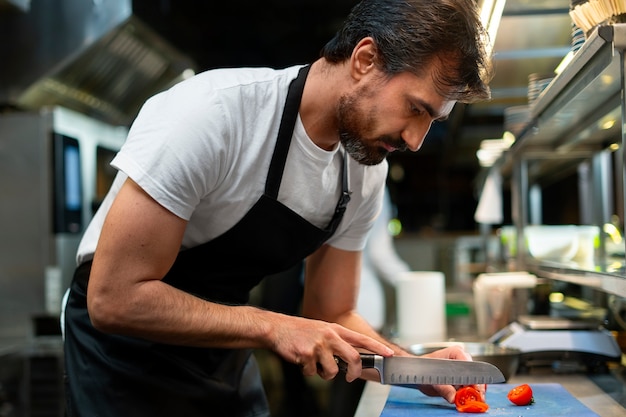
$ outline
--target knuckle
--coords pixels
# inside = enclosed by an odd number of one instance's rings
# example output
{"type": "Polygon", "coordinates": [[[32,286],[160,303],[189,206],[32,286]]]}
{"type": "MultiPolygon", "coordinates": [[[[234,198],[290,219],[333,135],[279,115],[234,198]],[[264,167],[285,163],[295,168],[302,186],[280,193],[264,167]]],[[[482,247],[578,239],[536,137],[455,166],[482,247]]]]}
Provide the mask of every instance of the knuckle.
{"type": "Polygon", "coordinates": [[[353,350],[353,351],[349,353],[349,359],[352,363],[356,364],[360,364],[361,362],[361,357],[359,352],[355,350],[353,350]]]}
{"type": "Polygon", "coordinates": [[[330,380],[334,379],[338,372],[338,368],[335,363],[335,365],[326,366],[322,366],[320,365],[318,369],[318,374],[325,380],[330,380]]]}

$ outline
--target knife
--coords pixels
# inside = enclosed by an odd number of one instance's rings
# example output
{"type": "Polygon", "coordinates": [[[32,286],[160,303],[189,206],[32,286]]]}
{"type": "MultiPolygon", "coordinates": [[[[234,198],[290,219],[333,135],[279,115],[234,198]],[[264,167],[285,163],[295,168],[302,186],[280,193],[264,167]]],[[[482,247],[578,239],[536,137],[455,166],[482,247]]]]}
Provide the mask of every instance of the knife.
{"type": "MultiPolygon", "coordinates": [[[[362,368],[373,368],[378,371],[382,384],[401,385],[426,384],[431,385],[437,384],[458,385],[464,385],[498,383],[504,383],[505,379],[501,371],[495,366],[489,363],[478,361],[465,361],[449,359],[442,359],[415,357],[385,357],[375,354],[361,353],[362,368]]],[[[347,369],[347,363],[336,357],[339,368],[344,373],[347,369]]]]}

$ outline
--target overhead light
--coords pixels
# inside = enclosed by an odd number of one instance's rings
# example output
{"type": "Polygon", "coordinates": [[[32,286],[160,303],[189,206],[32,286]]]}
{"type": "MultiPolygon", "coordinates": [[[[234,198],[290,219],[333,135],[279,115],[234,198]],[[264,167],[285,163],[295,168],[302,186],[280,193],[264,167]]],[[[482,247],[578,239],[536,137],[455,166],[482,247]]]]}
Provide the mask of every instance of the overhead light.
{"type": "Polygon", "coordinates": [[[480,15],[481,21],[489,36],[490,45],[487,44],[488,54],[491,54],[498,30],[503,12],[506,2],[506,0],[483,0],[480,6],[480,15]]]}
{"type": "Polygon", "coordinates": [[[616,121],[613,119],[605,119],[607,120],[602,120],[600,121],[600,125],[601,129],[606,130],[610,129],[615,125],[616,121]]]}

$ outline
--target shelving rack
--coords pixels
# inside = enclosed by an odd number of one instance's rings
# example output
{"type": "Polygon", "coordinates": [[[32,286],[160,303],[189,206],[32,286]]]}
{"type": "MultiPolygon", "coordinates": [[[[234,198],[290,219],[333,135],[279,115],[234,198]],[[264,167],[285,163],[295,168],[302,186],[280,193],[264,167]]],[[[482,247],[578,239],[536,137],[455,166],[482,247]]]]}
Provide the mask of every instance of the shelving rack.
{"type": "MultiPolygon", "coordinates": [[[[600,226],[609,222],[614,201],[622,217],[626,205],[624,187],[626,175],[623,158],[626,141],[626,102],[625,73],[626,23],[597,27],[570,62],[530,106],[528,121],[517,134],[517,141],[494,165],[511,184],[512,216],[517,233],[517,248],[525,248],[523,229],[529,224],[530,190],[532,184],[570,172],[587,160],[591,169],[589,184],[591,194],[589,202],[594,224],[600,226]],[[613,143],[619,144],[618,157],[613,163],[617,168],[611,168],[613,143]],[[611,175],[612,169],[618,170],[619,175],[611,175]]],[[[602,238],[600,247],[593,265],[537,261],[523,250],[517,251],[516,260],[517,266],[543,277],[577,284],[626,298],[626,261],[623,257],[607,257],[602,238]]]]}

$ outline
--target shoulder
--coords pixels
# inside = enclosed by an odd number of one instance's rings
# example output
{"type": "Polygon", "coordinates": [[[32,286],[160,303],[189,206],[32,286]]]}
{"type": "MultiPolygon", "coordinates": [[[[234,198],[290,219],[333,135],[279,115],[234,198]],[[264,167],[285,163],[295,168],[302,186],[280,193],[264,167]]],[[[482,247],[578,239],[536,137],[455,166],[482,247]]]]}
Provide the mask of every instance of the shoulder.
{"type": "Polygon", "coordinates": [[[290,81],[297,75],[298,67],[292,67],[279,70],[267,68],[241,68],[209,70],[179,83],[169,89],[154,96],[145,103],[131,128],[130,137],[135,138],[144,136],[152,143],[160,142],[169,146],[175,143],[178,148],[189,146],[190,150],[197,146],[225,148],[231,146],[239,147],[237,138],[249,138],[250,130],[253,126],[256,132],[268,131],[271,127],[272,119],[284,101],[290,81]]]}
{"type": "Polygon", "coordinates": [[[239,103],[247,104],[247,98],[254,97],[258,100],[266,99],[268,95],[280,94],[283,90],[285,95],[291,81],[295,78],[300,67],[296,66],[282,69],[260,68],[225,68],[208,70],[178,83],[170,88],[153,96],[144,104],[142,110],[143,114],[151,109],[159,109],[162,114],[165,109],[182,111],[203,108],[215,101],[222,100],[227,101],[229,97],[239,103]]]}
{"type": "Polygon", "coordinates": [[[235,93],[239,91],[252,91],[256,92],[263,91],[270,93],[287,89],[290,83],[297,75],[300,66],[295,66],[282,69],[276,69],[259,67],[257,68],[225,68],[209,70],[201,73],[172,87],[168,92],[176,95],[178,94],[183,95],[190,94],[196,96],[200,93],[205,92],[215,94],[224,94],[235,93]]]}

